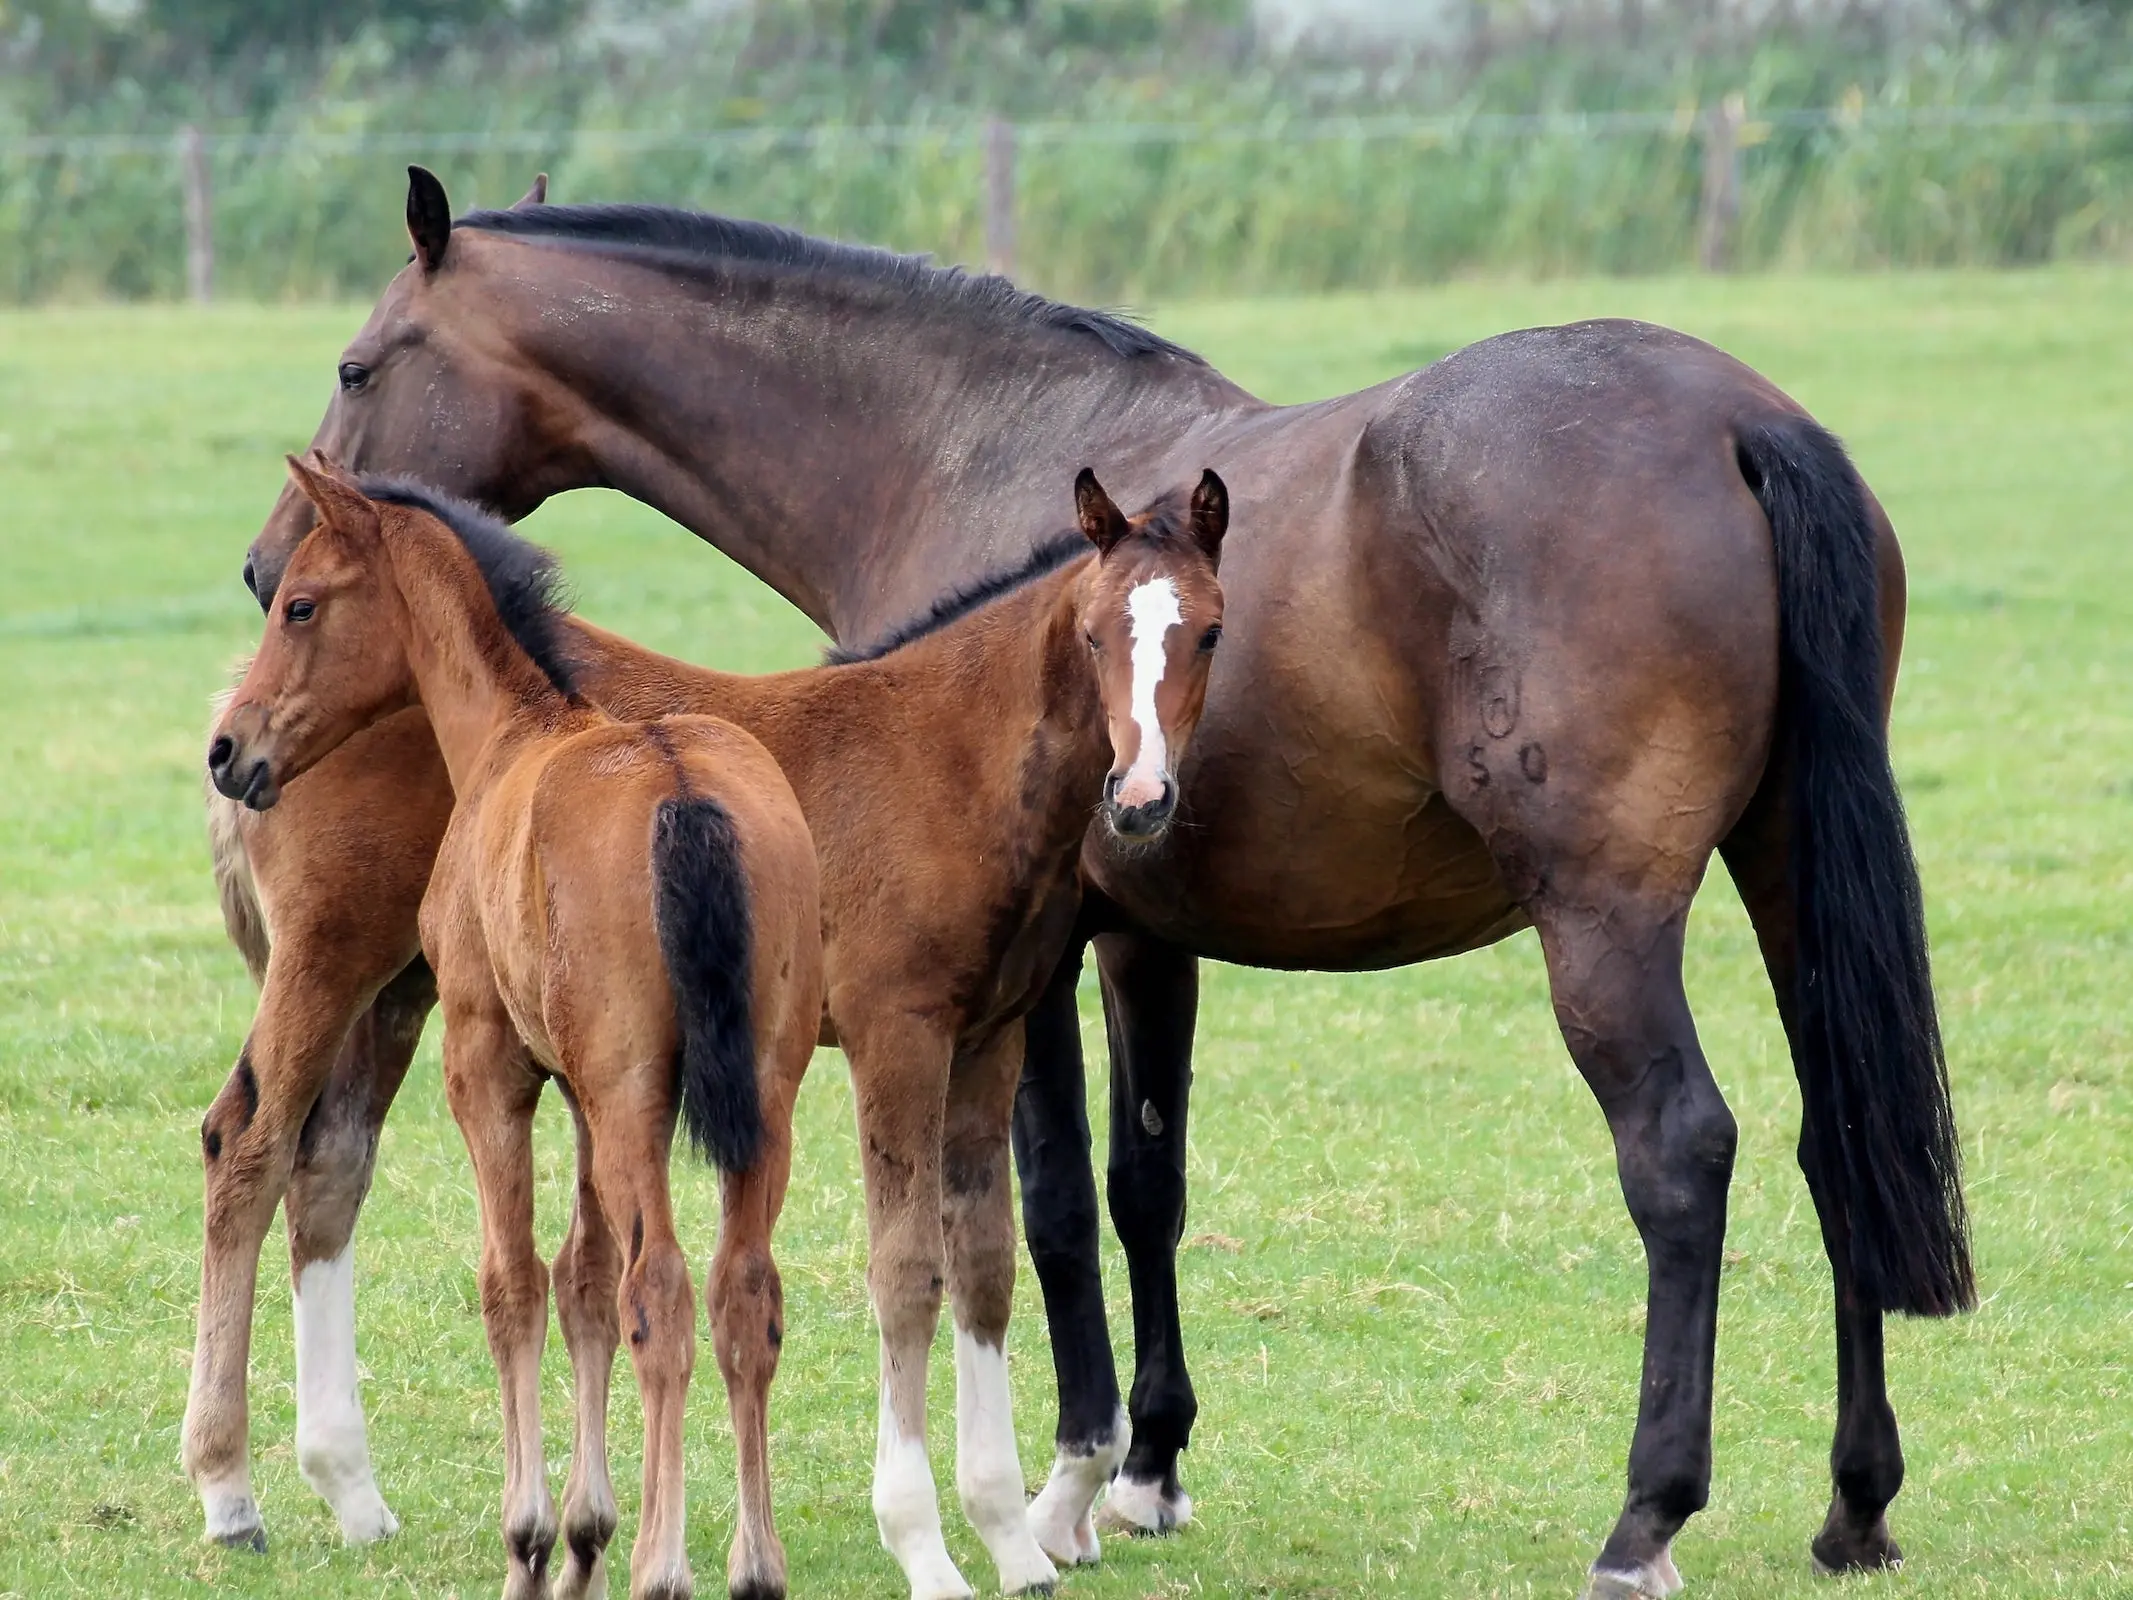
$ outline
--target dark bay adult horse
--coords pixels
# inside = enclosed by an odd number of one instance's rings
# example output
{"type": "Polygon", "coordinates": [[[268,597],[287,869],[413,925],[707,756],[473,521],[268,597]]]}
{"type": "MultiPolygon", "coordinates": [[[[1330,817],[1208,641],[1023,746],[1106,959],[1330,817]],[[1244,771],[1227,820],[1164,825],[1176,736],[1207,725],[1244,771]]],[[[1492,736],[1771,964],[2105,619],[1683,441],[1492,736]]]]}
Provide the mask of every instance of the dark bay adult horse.
{"type": "MultiPolygon", "coordinates": [[[[451,221],[441,189],[419,174],[409,193],[415,258],[348,349],[317,443],[362,469],[408,471],[519,516],[565,488],[604,483],[656,506],[743,562],[840,639],[866,637],[954,581],[1011,564],[1053,525],[1030,486],[1088,460],[1133,498],[1212,462],[1232,488],[1228,637],[1193,753],[1190,820],[1161,851],[1123,855],[1093,836],[1084,858],[1113,1049],[1111,1196],[1135,1289],[1134,1446],[1113,1495],[1156,1525],[1184,1510],[1174,1468],[1194,1415],[1177,1328],[1174,1283],[1196,954],[1278,966],[1380,967],[1449,954],[1536,926],[1567,1044],[1605,1112],[1651,1274],[1641,1395],[1624,1510],[1595,1563],[1597,1593],[1655,1595],[1675,1586],[1670,1541],[1707,1496],[1716,1291],[1735,1128],[1696,1042],[1679,970],[1687,906],[1714,849],[1724,854],[1758,931],[1804,1091],[1801,1155],[1833,1268],[1839,1371],[1833,1502],[1813,1549],[1829,1568],[1876,1567],[1896,1557],[1884,1517],[1903,1470],[1881,1366],[1884,1312],[1949,1313],[1973,1298],[1957,1165],[1913,863],[1882,734],[1904,616],[1901,560],[1889,523],[1834,441],[1764,379],[1697,340],[1616,321],[1503,335],[1379,388],[1306,407],[1271,408],[1139,329],[905,260],[688,214],[625,208],[533,208],[451,221]]],[[[333,1135],[299,1142],[289,1192],[296,1264],[344,1259],[376,1132],[430,996],[380,952],[370,963],[289,960],[357,1028],[315,1031],[257,1067],[275,989],[207,1133],[272,1116],[333,1135]]],[[[1016,1139],[1062,1390],[1058,1484],[1117,1445],[1116,1390],[1101,1314],[1069,959],[1033,1023],[1016,1139]]],[[[195,1366],[204,1483],[242,1466],[242,1380],[224,1349],[195,1366]]],[[[219,1224],[212,1161],[203,1310],[251,1295],[242,1230],[219,1224]]],[[[277,941],[330,919],[313,902],[362,896],[363,862],[350,852],[338,884],[316,874],[298,907],[269,906],[277,941]]],[[[248,570],[265,599],[309,513],[285,497],[254,546],[248,570]]],[[[316,864],[368,815],[319,795],[316,864]]],[[[239,838],[240,870],[299,845],[239,838]]]]}

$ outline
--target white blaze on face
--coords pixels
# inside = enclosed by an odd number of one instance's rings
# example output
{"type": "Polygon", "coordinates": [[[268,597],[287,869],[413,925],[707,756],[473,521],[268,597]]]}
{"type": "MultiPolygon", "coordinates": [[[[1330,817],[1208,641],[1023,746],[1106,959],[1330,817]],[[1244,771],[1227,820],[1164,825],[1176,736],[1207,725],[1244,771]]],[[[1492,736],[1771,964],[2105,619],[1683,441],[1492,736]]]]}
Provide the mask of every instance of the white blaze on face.
{"type": "Polygon", "coordinates": [[[1138,751],[1118,790],[1117,802],[1126,808],[1148,805],[1161,797],[1167,770],[1167,749],[1158,714],[1156,696],[1167,666],[1165,641],[1169,629],[1182,624],[1182,611],[1174,583],[1167,577],[1141,583],[1128,594],[1127,609],[1131,631],[1131,716],[1139,732],[1138,751]]]}

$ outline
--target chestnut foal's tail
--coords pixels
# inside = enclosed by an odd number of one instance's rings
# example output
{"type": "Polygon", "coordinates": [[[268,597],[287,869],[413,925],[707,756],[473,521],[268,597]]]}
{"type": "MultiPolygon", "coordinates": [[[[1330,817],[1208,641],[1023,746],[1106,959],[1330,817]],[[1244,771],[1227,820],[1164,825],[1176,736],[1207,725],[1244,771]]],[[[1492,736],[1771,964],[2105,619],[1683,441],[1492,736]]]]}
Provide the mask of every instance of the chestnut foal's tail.
{"type": "Polygon", "coordinates": [[[754,1166],[763,1138],[752,1010],[752,929],[748,890],[737,837],[729,813],[713,799],[693,797],[662,801],[654,821],[652,870],[660,947],[675,997],[681,1042],[678,1065],[681,1121],[697,1151],[725,1172],[741,1172],[754,1166]]]}
{"type": "Polygon", "coordinates": [[[1931,981],[1920,883],[1886,739],[1875,529],[1862,484],[1838,440],[1806,418],[1790,417],[1744,427],[1738,434],[1738,463],[1774,531],[1780,613],[1780,739],[1788,741],[1792,773],[1790,866],[1797,946],[1794,1047],[1810,1134],[1848,1233],[1848,1253],[1860,1291],[1886,1310],[1943,1316],[1976,1303],[1961,1179],[1961,1159],[1931,981]]]}

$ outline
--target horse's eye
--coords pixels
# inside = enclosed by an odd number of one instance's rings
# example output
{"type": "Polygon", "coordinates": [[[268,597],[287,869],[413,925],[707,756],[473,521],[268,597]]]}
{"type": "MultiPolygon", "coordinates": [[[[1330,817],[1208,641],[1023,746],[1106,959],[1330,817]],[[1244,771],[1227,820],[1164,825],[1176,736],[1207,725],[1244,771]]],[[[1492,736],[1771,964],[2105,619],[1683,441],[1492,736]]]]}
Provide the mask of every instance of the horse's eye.
{"type": "Polygon", "coordinates": [[[1090,651],[1095,652],[1100,651],[1100,645],[1096,636],[1092,633],[1085,633],[1085,641],[1090,651]]]}
{"type": "Polygon", "coordinates": [[[339,381],[344,392],[353,393],[361,391],[367,384],[371,375],[370,369],[356,362],[343,362],[338,369],[339,381]]]}
{"type": "Polygon", "coordinates": [[[291,602],[286,609],[285,615],[289,622],[299,624],[307,622],[315,615],[315,603],[307,599],[298,599],[291,602]]]}
{"type": "Polygon", "coordinates": [[[1222,636],[1222,628],[1220,624],[1210,625],[1199,641],[1199,649],[1203,652],[1210,652],[1217,646],[1222,636]]]}

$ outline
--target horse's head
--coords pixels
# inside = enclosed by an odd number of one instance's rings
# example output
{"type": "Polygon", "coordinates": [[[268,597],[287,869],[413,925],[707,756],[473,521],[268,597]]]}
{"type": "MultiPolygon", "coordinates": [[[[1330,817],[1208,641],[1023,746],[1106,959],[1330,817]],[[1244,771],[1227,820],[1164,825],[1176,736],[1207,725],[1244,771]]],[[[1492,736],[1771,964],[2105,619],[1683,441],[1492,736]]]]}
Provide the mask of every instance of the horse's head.
{"type": "Polygon", "coordinates": [[[1226,488],[1213,471],[1206,471],[1188,500],[1181,494],[1167,495],[1130,520],[1120,512],[1088,469],[1075,482],[1079,526],[1101,554],[1083,584],[1079,620],[1093,657],[1114,756],[1104,787],[1104,812],[1115,833],[1131,839],[1151,839],[1166,830],[1177,808],[1177,770],[1202,712],[1212,658],[1221,634],[1223,595],[1216,573],[1229,510],[1226,488]]]}
{"type": "Polygon", "coordinates": [[[410,514],[401,507],[371,501],[345,472],[315,450],[307,459],[288,458],[292,487],[317,520],[291,556],[270,604],[262,643],[211,732],[207,767],[219,792],[260,811],[272,807],[284,786],[370,722],[415,700],[413,676],[396,613],[404,604],[383,549],[382,518],[410,514]]]}
{"type": "MultiPolygon", "coordinates": [[[[384,472],[410,477],[515,518],[533,509],[541,498],[538,388],[498,329],[477,258],[495,242],[479,235],[455,238],[450,205],[441,183],[423,168],[411,167],[406,211],[413,259],[392,281],[365,324],[340,355],[333,395],[312,445],[351,472],[384,472]]],[[[286,565],[315,520],[310,501],[293,482],[286,486],[247,554],[243,578],[264,608],[271,608],[286,565]]],[[[540,204],[545,200],[545,174],[518,205],[540,204]]]]}

